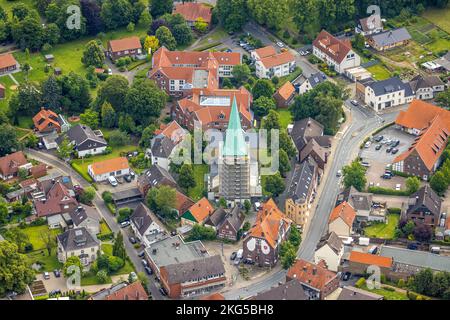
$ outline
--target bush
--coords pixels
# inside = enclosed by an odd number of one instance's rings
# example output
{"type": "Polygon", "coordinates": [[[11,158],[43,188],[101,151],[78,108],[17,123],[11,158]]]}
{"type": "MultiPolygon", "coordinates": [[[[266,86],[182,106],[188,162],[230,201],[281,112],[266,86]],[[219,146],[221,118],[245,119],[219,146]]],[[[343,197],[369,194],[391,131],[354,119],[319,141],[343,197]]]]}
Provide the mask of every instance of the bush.
{"type": "Polygon", "coordinates": [[[288,30],[285,30],[283,33],[283,38],[288,39],[290,38],[290,34],[288,30]]]}
{"type": "Polygon", "coordinates": [[[406,196],[409,196],[410,194],[409,192],[400,190],[398,191],[394,189],[379,187],[378,187],[373,186],[368,188],[368,192],[370,193],[386,195],[406,196]]]}
{"type": "Polygon", "coordinates": [[[102,199],[103,199],[105,203],[111,203],[113,202],[112,193],[108,191],[104,191],[102,194],[102,199]]]}
{"type": "Polygon", "coordinates": [[[401,208],[397,208],[393,207],[392,208],[388,208],[387,210],[389,214],[401,214],[401,208]]]}
{"type": "Polygon", "coordinates": [[[360,288],[364,287],[366,283],[366,279],[362,277],[355,283],[355,287],[360,288]]]}
{"type": "Polygon", "coordinates": [[[39,218],[30,223],[31,226],[41,226],[47,224],[46,220],[43,218],[39,218]]]}
{"type": "Polygon", "coordinates": [[[114,233],[112,232],[109,233],[99,234],[98,233],[97,238],[98,240],[105,241],[114,239],[114,233]]]}
{"type": "Polygon", "coordinates": [[[124,260],[119,257],[113,256],[109,256],[108,259],[108,267],[111,272],[113,272],[117,271],[125,265],[125,264],[124,260]]]}
{"type": "Polygon", "coordinates": [[[99,282],[102,283],[106,283],[108,279],[108,274],[106,270],[101,270],[97,272],[96,276],[99,282]]]}

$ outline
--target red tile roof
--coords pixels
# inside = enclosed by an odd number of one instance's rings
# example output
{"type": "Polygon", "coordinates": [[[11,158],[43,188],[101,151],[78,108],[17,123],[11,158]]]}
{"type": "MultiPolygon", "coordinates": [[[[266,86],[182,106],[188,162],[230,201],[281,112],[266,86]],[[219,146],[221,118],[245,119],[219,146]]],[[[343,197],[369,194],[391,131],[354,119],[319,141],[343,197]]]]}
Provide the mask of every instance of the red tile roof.
{"type": "Polygon", "coordinates": [[[161,124],[159,129],[155,130],[155,135],[157,135],[161,134],[169,138],[173,141],[177,143],[177,142],[181,141],[186,134],[186,131],[179,125],[177,121],[173,120],[168,124],[161,124]]]}
{"type": "Polygon", "coordinates": [[[17,173],[19,167],[24,165],[28,163],[27,158],[26,160],[25,156],[22,151],[17,151],[19,152],[12,153],[0,158],[0,173],[4,176],[12,175],[17,173]]]}
{"type": "Polygon", "coordinates": [[[401,126],[411,129],[416,129],[420,130],[429,126],[430,124],[436,117],[438,115],[442,118],[448,130],[450,130],[450,111],[444,109],[432,104],[425,102],[421,100],[413,100],[406,111],[401,110],[397,117],[395,123],[401,126]]]}
{"type": "Polygon", "coordinates": [[[325,30],[322,30],[313,42],[313,46],[315,47],[334,60],[339,63],[343,61],[349,52],[352,48],[350,42],[346,41],[342,41],[336,38],[329,33],[325,30]]]}
{"type": "Polygon", "coordinates": [[[356,216],[356,212],[352,206],[348,203],[344,201],[333,209],[330,216],[329,223],[333,222],[334,221],[338,218],[340,217],[347,225],[351,227],[356,216]]]}
{"type": "Polygon", "coordinates": [[[391,267],[393,262],[392,258],[386,257],[384,257],[377,255],[355,251],[351,251],[349,258],[349,261],[367,265],[376,265],[380,267],[384,267],[389,268],[391,267]]]}
{"type": "Polygon", "coordinates": [[[16,60],[12,54],[3,54],[5,55],[0,55],[0,69],[2,69],[7,68],[18,64],[16,60]]]}
{"type": "Polygon", "coordinates": [[[291,62],[295,61],[295,60],[294,56],[288,51],[286,51],[281,53],[263,58],[260,60],[266,69],[285,64],[291,62]]]}
{"type": "Polygon", "coordinates": [[[326,267],[322,259],[317,265],[313,263],[300,259],[294,263],[288,271],[287,277],[291,279],[296,279],[302,283],[317,289],[323,290],[326,285],[337,277],[337,273],[329,270],[326,267]]]}
{"type": "Polygon", "coordinates": [[[260,48],[255,50],[255,53],[258,55],[260,59],[270,56],[275,55],[277,54],[276,49],[272,46],[265,46],[267,47],[260,48]]]}
{"type": "Polygon", "coordinates": [[[47,173],[47,165],[43,163],[37,165],[32,167],[30,170],[31,175],[35,178],[37,179],[38,178],[46,175],[47,173]]]}
{"type": "Polygon", "coordinates": [[[47,129],[50,123],[56,130],[60,131],[61,127],[57,119],[59,119],[58,118],[57,114],[50,110],[46,109],[42,109],[32,118],[35,127],[38,131],[42,131],[47,129]]]}
{"type": "Polygon", "coordinates": [[[214,208],[211,204],[206,197],[204,197],[201,199],[189,208],[188,210],[196,220],[196,221],[200,223],[204,221],[207,217],[213,213],[214,209],[214,208]]]}
{"type": "Polygon", "coordinates": [[[47,193],[45,197],[45,201],[36,200],[34,203],[38,217],[53,215],[62,213],[64,206],[68,205],[77,206],[78,204],[75,198],[72,197],[69,191],[66,186],[59,181],[56,181],[51,188],[47,193]]]}
{"type": "Polygon", "coordinates": [[[119,158],[115,158],[97,162],[95,162],[90,165],[92,173],[95,175],[99,175],[112,172],[114,171],[123,170],[129,168],[128,159],[125,157],[117,157],[119,158]]]}
{"type": "Polygon", "coordinates": [[[127,285],[127,286],[116,291],[105,297],[105,300],[148,300],[148,296],[140,281],[136,281],[131,284],[127,285]]]}
{"type": "Polygon", "coordinates": [[[179,215],[181,215],[189,209],[194,204],[193,200],[188,197],[182,193],[177,190],[176,191],[176,201],[175,206],[179,213],[179,215]]]}
{"type": "Polygon", "coordinates": [[[292,83],[288,81],[280,87],[276,92],[279,96],[285,100],[288,100],[295,92],[295,88],[292,84],[292,83]]]}
{"type": "Polygon", "coordinates": [[[130,37],[117,40],[113,40],[109,41],[110,49],[111,47],[112,52],[118,52],[128,50],[138,49],[142,48],[139,37],[135,36],[131,37],[130,37]]]}
{"type": "Polygon", "coordinates": [[[212,8],[200,3],[190,2],[186,2],[184,3],[180,3],[176,4],[173,10],[173,14],[180,14],[184,17],[186,21],[195,22],[200,16],[205,22],[209,23],[211,22],[212,12],[212,8]]]}
{"type": "Polygon", "coordinates": [[[264,203],[258,212],[255,224],[249,231],[249,236],[265,239],[272,248],[276,247],[279,236],[280,228],[283,228],[286,232],[289,228],[291,222],[277,206],[271,197],[266,203],[264,203]]]}

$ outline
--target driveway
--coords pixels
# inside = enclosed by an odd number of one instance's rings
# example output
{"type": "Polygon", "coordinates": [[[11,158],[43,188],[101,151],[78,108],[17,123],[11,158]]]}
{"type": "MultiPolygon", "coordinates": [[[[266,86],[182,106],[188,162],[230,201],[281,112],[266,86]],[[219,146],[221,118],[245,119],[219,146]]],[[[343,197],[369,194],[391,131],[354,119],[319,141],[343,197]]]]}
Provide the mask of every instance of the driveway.
{"type": "Polygon", "coordinates": [[[151,62],[148,62],[142,65],[141,65],[130,71],[121,72],[111,61],[108,57],[105,62],[108,67],[112,70],[112,74],[115,75],[120,75],[124,77],[128,80],[130,84],[133,83],[134,78],[137,72],[141,70],[146,68],[149,69],[151,65],[151,62]]]}

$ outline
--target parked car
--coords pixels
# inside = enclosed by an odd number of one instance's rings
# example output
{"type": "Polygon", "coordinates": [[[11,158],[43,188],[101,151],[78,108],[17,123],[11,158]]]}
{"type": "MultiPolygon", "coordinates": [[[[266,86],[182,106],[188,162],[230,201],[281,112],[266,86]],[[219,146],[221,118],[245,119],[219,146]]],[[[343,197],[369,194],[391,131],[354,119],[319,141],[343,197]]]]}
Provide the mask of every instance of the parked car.
{"type": "Polygon", "coordinates": [[[128,220],[121,222],[120,225],[123,229],[124,228],[130,225],[130,221],[128,220]]]}
{"type": "Polygon", "coordinates": [[[358,106],[358,101],[356,100],[352,100],[350,101],[352,105],[357,106],[358,106]]]}
{"type": "Polygon", "coordinates": [[[375,147],[375,151],[376,149],[377,151],[381,149],[383,147],[381,146],[383,145],[379,144],[375,147]]]}
{"type": "Polygon", "coordinates": [[[124,180],[129,183],[132,181],[131,175],[127,174],[125,175],[124,176],[124,180]]]}
{"type": "Polygon", "coordinates": [[[418,250],[418,244],[416,243],[410,243],[407,245],[407,249],[412,250],[418,250]]]}
{"type": "Polygon", "coordinates": [[[113,73],[111,68],[108,68],[108,72],[107,70],[108,75],[112,75],[113,73]]]}
{"type": "Polygon", "coordinates": [[[49,295],[50,297],[54,296],[59,295],[61,294],[61,290],[60,289],[56,289],[51,291],[50,291],[49,295]]]}
{"type": "Polygon", "coordinates": [[[399,150],[397,148],[393,148],[391,152],[392,154],[396,154],[399,150]]]}
{"type": "Polygon", "coordinates": [[[347,281],[351,278],[352,274],[349,272],[345,272],[343,275],[342,279],[343,281],[347,281]]]}
{"type": "Polygon", "coordinates": [[[390,153],[391,152],[393,148],[392,147],[388,147],[386,150],[386,153],[390,153]]]}
{"type": "Polygon", "coordinates": [[[378,251],[378,247],[376,246],[372,246],[368,251],[368,253],[375,255],[378,251]]]}
{"type": "Polygon", "coordinates": [[[382,141],[384,137],[381,135],[379,136],[377,136],[373,139],[377,142],[381,142],[382,141]]]}
{"type": "Polygon", "coordinates": [[[144,268],[146,272],[148,275],[152,275],[153,273],[152,269],[150,267],[146,266],[144,268]]]}
{"type": "Polygon", "coordinates": [[[371,145],[371,141],[367,141],[364,146],[365,148],[369,148],[371,145]]]}
{"type": "Polygon", "coordinates": [[[148,262],[144,259],[142,259],[141,262],[145,268],[146,267],[148,266],[148,262]]]}
{"type": "Polygon", "coordinates": [[[368,162],[364,161],[363,162],[362,160],[361,165],[365,167],[370,167],[370,164],[368,162]]]}
{"type": "Polygon", "coordinates": [[[109,183],[114,187],[115,187],[119,184],[118,183],[117,179],[113,176],[109,176],[108,179],[109,183]]]}
{"type": "Polygon", "coordinates": [[[253,265],[256,263],[252,260],[248,258],[245,258],[243,261],[244,264],[253,265]]]}
{"type": "Polygon", "coordinates": [[[171,236],[176,236],[177,234],[178,233],[174,230],[172,231],[171,232],[171,236]]]}
{"type": "Polygon", "coordinates": [[[60,271],[57,269],[56,268],[53,272],[56,278],[59,278],[61,275],[60,271]]]}
{"type": "Polygon", "coordinates": [[[336,177],[341,177],[342,175],[342,170],[338,170],[336,174],[336,177]]]}
{"type": "Polygon", "coordinates": [[[50,274],[48,272],[44,272],[43,275],[43,276],[45,280],[49,280],[50,278],[50,274]]]}
{"type": "Polygon", "coordinates": [[[395,189],[396,191],[400,191],[401,189],[401,184],[396,184],[395,189]]]}
{"type": "Polygon", "coordinates": [[[136,237],[135,239],[132,235],[131,237],[130,235],[129,240],[132,244],[136,244],[137,242],[136,237]]]}
{"type": "Polygon", "coordinates": [[[276,43],[278,47],[283,48],[284,46],[285,45],[281,42],[279,41],[276,43]]]}
{"type": "Polygon", "coordinates": [[[145,255],[145,250],[143,250],[138,253],[138,257],[143,258],[145,255]]]}
{"type": "Polygon", "coordinates": [[[133,282],[138,279],[138,276],[137,275],[134,271],[130,273],[130,278],[132,279],[129,279],[133,282]]]}
{"type": "Polygon", "coordinates": [[[400,141],[399,140],[395,140],[391,142],[391,146],[393,147],[397,147],[400,143],[400,141]]]}
{"type": "Polygon", "coordinates": [[[166,292],[165,288],[161,287],[159,290],[160,292],[163,296],[167,296],[167,290],[166,292]]]}
{"type": "Polygon", "coordinates": [[[381,178],[386,179],[391,179],[392,178],[391,175],[384,173],[386,174],[381,175],[381,178]]]}
{"type": "Polygon", "coordinates": [[[132,179],[134,179],[136,175],[134,171],[130,170],[129,173],[132,179]]]}
{"type": "Polygon", "coordinates": [[[232,252],[231,257],[230,255],[230,260],[233,260],[231,261],[235,260],[236,256],[237,256],[237,252],[232,252]]]}

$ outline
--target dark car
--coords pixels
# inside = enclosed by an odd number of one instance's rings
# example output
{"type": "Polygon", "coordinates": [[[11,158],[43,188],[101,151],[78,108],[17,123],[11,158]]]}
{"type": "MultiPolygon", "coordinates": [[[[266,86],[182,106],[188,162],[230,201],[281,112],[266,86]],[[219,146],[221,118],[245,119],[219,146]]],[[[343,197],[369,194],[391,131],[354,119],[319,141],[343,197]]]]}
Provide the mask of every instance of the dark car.
{"type": "Polygon", "coordinates": [[[400,143],[400,141],[398,140],[396,140],[392,142],[391,145],[393,147],[397,147],[400,143]]]}
{"type": "Polygon", "coordinates": [[[137,242],[137,241],[132,235],[131,237],[130,235],[129,240],[132,244],[136,244],[137,242]]]}
{"type": "Polygon", "coordinates": [[[177,234],[178,233],[174,230],[172,231],[171,232],[171,236],[176,236],[177,234]]]}
{"type": "Polygon", "coordinates": [[[352,274],[349,272],[345,272],[343,275],[342,279],[343,281],[347,281],[351,278],[352,274]]]}
{"type": "Polygon", "coordinates": [[[127,175],[124,175],[124,180],[129,183],[133,180],[132,179],[130,175],[129,174],[125,174],[127,175]]]}
{"type": "Polygon", "coordinates": [[[49,296],[54,296],[59,295],[61,294],[61,290],[59,289],[54,289],[56,290],[52,290],[49,294],[49,296]]]}
{"type": "Polygon", "coordinates": [[[384,136],[381,135],[376,137],[373,139],[377,142],[379,142],[383,140],[384,136]]]}
{"type": "Polygon", "coordinates": [[[237,252],[232,252],[231,257],[230,255],[230,260],[234,260],[236,258],[237,254],[237,252]]]}
{"type": "Polygon", "coordinates": [[[246,257],[243,261],[244,264],[252,265],[256,263],[252,260],[247,258],[246,257]]]}
{"type": "Polygon", "coordinates": [[[145,252],[143,249],[142,251],[138,253],[138,257],[143,258],[145,256],[145,252]]]}
{"type": "Polygon", "coordinates": [[[391,179],[392,178],[390,174],[385,173],[385,174],[382,175],[381,178],[386,179],[391,179]]]}
{"type": "Polygon", "coordinates": [[[162,287],[159,289],[160,293],[164,296],[167,296],[167,294],[166,290],[162,287]]]}
{"type": "Polygon", "coordinates": [[[59,278],[61,275],[60,271],[56,269],[53,271],[53,272],[56,278],[59,278]]]}
{"type": "Polygon", "coordinates": [[[392,147],[388,147],[386,150],[386,153],[390,153],[391,152],[393,148],[392,147]]]}
{"type": "Polygon", "coordinates": [[[375,149],[376,150],[380,150],[382,148],[382,144],[381,146],[380,144],[376,146],[375,149]]]}
{"type": "Polygon", "coordinates": [[[397,148],[393,148],[391,152],[392,154],[396,154],[399,150],[397,148]]]}
{"type": "Polygon", "coordinates": [[[152,269],[150,267],[146,266],[144,268],[146,272],[148,275],[152,275],[153,273],[152,269]]]}
{"type": "Polygon", "coordinates": [[[418,250],[418,245],[415,243],[410,243],[407,245],[407,249],[414,250],[418,250]]]}

